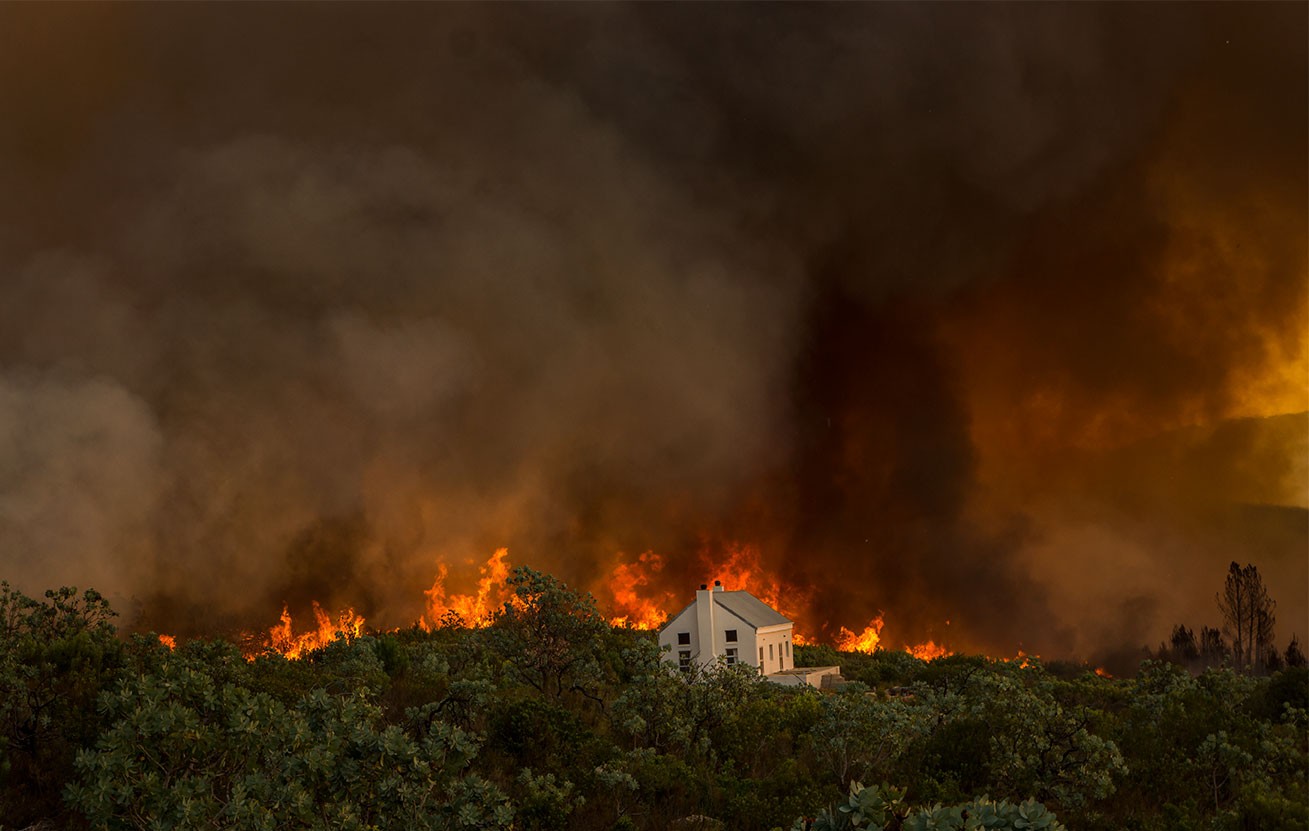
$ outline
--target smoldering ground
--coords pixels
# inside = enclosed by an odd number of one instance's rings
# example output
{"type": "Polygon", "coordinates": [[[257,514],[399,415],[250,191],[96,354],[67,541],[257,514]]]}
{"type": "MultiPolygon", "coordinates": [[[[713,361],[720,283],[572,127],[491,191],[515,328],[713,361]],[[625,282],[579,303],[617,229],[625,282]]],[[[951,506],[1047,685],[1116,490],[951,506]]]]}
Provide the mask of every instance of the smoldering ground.
{"type": "Polygon", "coordinates": [[[855,626],[884,610],[891,642],[950,632],[960,647],[1083,654],[1155,641],[1176,620],[1212,620],[1211,594],[1230,558],[1260,563],[1287,622],[1306,618],[1305,52],[1301,6],[497,6],[307,7],[9,7],[1,11],[0,283],[0,570],[24,587],[91,583],[136,602],[143,621],[184,632],[269,621],[282,602],[351,603],[383,626],[413,620],[439,561],[459,570],[507,544],[513,557],[587,586],[601,582],[620,553],[663,552],[665,588],[683,591],[706,579],[701,553],[731,540],[758,542],[768,567],[811,593],[813,627],[855,626]]]}

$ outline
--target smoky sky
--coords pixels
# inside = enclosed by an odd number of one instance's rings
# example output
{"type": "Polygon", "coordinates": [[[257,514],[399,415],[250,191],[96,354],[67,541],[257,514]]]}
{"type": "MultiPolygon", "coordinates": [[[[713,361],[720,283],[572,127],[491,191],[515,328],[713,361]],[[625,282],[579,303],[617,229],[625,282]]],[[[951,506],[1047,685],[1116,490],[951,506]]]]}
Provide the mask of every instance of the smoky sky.
{"type": "Polygon", "coordinates": [[[0,20],[0,575],[31,591],[58,584],[97,585],[151,626],[196,633],[272,620],[282,604],[353,605],[382,626],[412,621],[440,562],[465,586],[494,548],[598,592],[613,566],[649,549],[667,558],[660,589],[688,594],[723,547],[746,542],[805,602],[804,625],[827,634],[885,612],[889,643],[951,637],[958,647],[1090,655],[1156,643],[1174,622],[1217,623],[1212,598],[1230,559],[1258,564],[1279,604],[1279,634],[1306,633],[1309,537],[1306,228],[1306,7],[1295,4],[397,4],[7,5],[0,20]]]}

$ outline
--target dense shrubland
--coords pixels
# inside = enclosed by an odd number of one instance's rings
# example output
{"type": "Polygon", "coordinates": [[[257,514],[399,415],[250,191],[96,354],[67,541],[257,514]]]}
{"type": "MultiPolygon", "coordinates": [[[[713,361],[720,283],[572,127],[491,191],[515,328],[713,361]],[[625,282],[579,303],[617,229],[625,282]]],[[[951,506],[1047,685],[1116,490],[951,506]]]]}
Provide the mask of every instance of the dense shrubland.
{"type": "Polygon", "coordinates": [[[1309,827],[1306,743],[1309,677],[1302,666],[1260,678],[1212,668],[1196,676],[1171,662],[1146,662],[1135,680],[1109,680],[1075,668],[954,656],[926,664],[905,654],[837,655],[827,647],[797,648],[797,664],[842,663],[853,682],[838,693],[785,689],[762,682],[746,667],[719,667],[687,679],[663,665],[651,634],[610,628],[588,600],[545,575],[519,569],[512,581],[517,601],[488,628],[467,628],[454,621],[432,632],[400,631],[338,641],[298,662],[267,654],[251,661],[223,641],[182,643],[174,652],[150,636],[119,637],[108,605],[95,592],[54,591],[37,601],[5,588],[0,595],[0,827],[143,829],[448,829],[881,828],[894,829],[1275,829],[1309,827]]]}

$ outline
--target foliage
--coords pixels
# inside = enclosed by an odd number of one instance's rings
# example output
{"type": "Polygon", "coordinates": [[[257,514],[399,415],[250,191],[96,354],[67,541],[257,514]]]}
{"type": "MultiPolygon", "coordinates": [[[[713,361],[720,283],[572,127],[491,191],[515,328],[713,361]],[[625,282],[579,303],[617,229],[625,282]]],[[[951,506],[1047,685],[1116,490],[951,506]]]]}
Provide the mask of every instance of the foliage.
{"type": "Polygon", "coordinates": [[[580,594],[552,577],[525,567],[516,567],[508,580],[513,597],[496,615],[490,631],[492,645],[519,679],[547,697],[559,698],[572,692],[599,704],[599,690],[604,680],[599,648],[610,629],[589,595],[580,594]]]}
{"type": "Polygon", "coordinates": [[[171,651],[149,636],[119,638],[102,597],[65,588],[36,601],[4,587],[0,595],[0,743],[0,826],[129,829],[497,828],[562,829],[768,828],[802,814],[801,828],[1004,829],[1185,829],[1307,828],[1309,672],[1292,665],[1266,678],[1218,668],[1195,675],[1175,663],[1147,662],[1136,679],[1104,680],[1080,668],[955,655],[926,663],[903,653],[837,654],[828,647],[799,648],[857,680],[838,693],[768,684],[748,666],[717,664],[683,675],[664,658],[651,634],[608,627],[589,599],[548,576],[522,569],[514,575],[514,598],[486,629],[450,624],[339,640],[294,662],[272,654],[248,660],[224,641],[189,641],[171,651]],[[870,780],[899,783],[904,789],[858,784],[870,780]]]}
{"type": "Polygon", "coordinates": [[[997,802],[984,797],[953,806],[935,805],[910,809],[905,802],[905,791],[885,785],[865,787],[860,782],[851,782],[848,799],[834,809],[823,809],[813,820],[797,819],[791,831],[848,831],[853,828],[869,831],[985,831],[1066,831],[1064,827],[1046,807],[1032,799],[1017,804],[1004,800],[997,802]]]}
{"type": "Polygon", "coordinates": [[[104,725],[94,705],[97,695],[116,678],[122,661],[122,644],[114,637],[113,613],[104,598],[92,589],[79,594],[73,587],[47,591],[42,601],[28,597],[0,582],[0,818],[19,827],[61,813],[60,793],[71,776],[75,750],[93,740],[104,725]]]}
{"type": "Polygon", "coordinates": [[[478,748],[474,737],[442,722],[385,725],[381,710],[362,692],[338,695],[316,688],[289,707],[267,694],[229,683],[218,683],[191,655],[179,654],[165,661],[157,675],[127,678],[100,699],[101,709],[111,726],[76,762],[80,778],[68,788],[68,799],[94,826],[119,828],[208,827],[262,831],[274,829],[424,829],[509,827],[513,812],[498,789],[467,770],[478,748]]]}

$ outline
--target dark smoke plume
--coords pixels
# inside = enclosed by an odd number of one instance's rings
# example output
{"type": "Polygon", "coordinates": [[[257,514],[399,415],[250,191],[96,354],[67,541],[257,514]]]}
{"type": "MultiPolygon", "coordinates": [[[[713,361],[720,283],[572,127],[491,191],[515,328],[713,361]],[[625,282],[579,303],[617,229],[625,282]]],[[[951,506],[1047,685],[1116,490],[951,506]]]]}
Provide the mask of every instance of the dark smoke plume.
{"type": "Polygon", "coordinates": [[[460,581],[496,548],[588,587],[601,584],[621,553],[663,553],[662,588],[683,594],[708,578],[701,557],[734,542],[757,543],[767,566],[806,593],[811,628],[858,627],[883,610],[888,644],[946,637],[962,648],[1089,655],[1157,641],[1174,621],[1212,622],[1210,599],[1227,561],[1258,562],[1287,620],[1305,620],[1309,538],[1306,232],[1306,8],[1294,4],[937,5],[933,4],[106,6],[59,5],[0,8],[0,565],[23,588],[93,584],[134,604],[144,624],[185,633],[267,624],[283,604],[353,605],[381,626],[412,622],[440,562],[460,581]]]}

